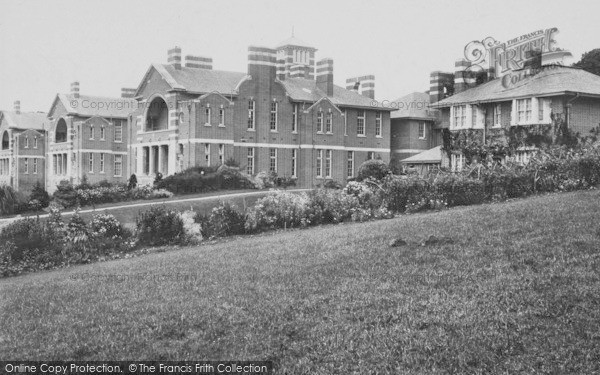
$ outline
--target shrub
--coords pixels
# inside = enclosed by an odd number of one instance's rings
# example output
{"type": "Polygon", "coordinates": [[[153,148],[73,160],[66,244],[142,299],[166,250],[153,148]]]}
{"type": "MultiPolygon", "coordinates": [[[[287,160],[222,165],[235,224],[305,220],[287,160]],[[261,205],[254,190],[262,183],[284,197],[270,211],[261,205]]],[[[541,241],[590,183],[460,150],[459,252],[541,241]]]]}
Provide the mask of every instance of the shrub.
{"type": "Polygon", "coordinates": [[[132,174],[128,180],[127,189],[127,190],[131,190],[136,188],[138,184],[137,178],[135,174],[132,174]]]}
{"type": "Polygon", "coordinates": [[[57,190],[54,192],[53,197],[54,201],[60,205],[66,208],[73,207],[78,205],[78,196],[76,191],[71,183],[67,181],[61,181],[57,186],[57,190]]]}
{"type": "Polygon", "coordinates": [[[471,178],[458,174],[440,174],[434,179],[432,188],[435,193],[450,206],[479,204],[485,201],[486,197],[485,185],[483,181],[471,178]]]}
{"type": "Polygon", "coordinates": [[[11,214],[15,213],[15,206],[18,205],[18,200],[16,192],[11,186],[5,185],[0,187],[0,214],[5,215],[11,214]]]}
{"type": "Polygon", "coordinates": [[[155,206],[148,210],[140,213],[136,219],[136,223],[138,239],[141,244],[149,245],[153,246],[157,245],[176,244],[181,243],[184,237],[183,221],[176,211],[168,210],[163,206],[155,206]]]}
{"type": "Polygon", "coordinates": [[[245,228],[248,232],[252,232],[278,228],[287,228],[304,226],[308,225],[307,219],[308,199],[307,194],[295,194],[283,191],[272,191],[265,197],[258,200],[255,206],[249,209],[246,218],[245,228]]]}
{"type": "Polygon", "coordinates": [[[201,225],[202,235],[207,238],[220,237],[243,234],[245,230],[245,215],[237,210],[234,206],[227,202],[221,202],[219,206],[212,208],[210,215],[203,215],[199,213],[195,216],[195,221],[201,225]]]}
{"type": "Polygon", "coordinates": [[[225,189],[251,189],[255,187],[250,177],[244,175],[240,172],[238,168],[230,166],[224,164],[219,167],[216,172],[221,178],[221,187],[225,189]]]}
{"type": "Polygon", "coordinates": [[[225,159],[224,165],[230,167],[239,168],[240,166],[239,162],[238,162],[232,157],[231,157],[226,160],[225,159]]]}
{"type": "Polygon", "coordinates": [[[186,243],[196,244],[202,241],[203,237],[202,226],[196,220],[197,213],[192,210],[188,210],[183,212],[179,213],[179,215],[183,223],[184,234],[186,243]]]}
{"type": "Polygon", "coordinates": [[[29,201],[31,202],[35,200],[37,201],[40,207],[40,208],[44,208],[48,206],[50,201],[50,197],[48,193],[43,186],[40,181],[37,181],[32,190],[29,197],[29,201]]]}
{"type": "Polygon", "coordinates": [[[13,259],[17,259],[18,260],[22,258],[23,251],[34,249],[45,246],[46,238],[44,231],[44,224],[38,219],[28,218],[26,219],[17,220],[12,222],[2,229],[0,233],[0,241],[4,243],[7,242],[11,242],[12,244],[13,251],[11,255],[13,259]]]}
{"type": "Polygon", "coordinates": [[[307,214],[308,222],[312,225],[335,223],[342,222],[351,218],[353,213],[360,207],[358,198],[353,195],[349,195],[339,190],[323,189],[316,189],[308,193],[308,204],[307,214]]]}
{"type": "Polygon", "coordinates": [[[363,180],[368,178],[372,178],[376,180],[381,180],[385,177],[391,173],[389,167],[386,163],[381,160],[375,160],[368,160],[363,163],[359,168],[357,175],[357,180],[363,180]]]}
{"type": "Polygon", "coordinates": [[[155,189],[150,192],[146,199],[154,199],[169,198],[173,197],[173,193],[167,190],[163,189],[155,189]]]}

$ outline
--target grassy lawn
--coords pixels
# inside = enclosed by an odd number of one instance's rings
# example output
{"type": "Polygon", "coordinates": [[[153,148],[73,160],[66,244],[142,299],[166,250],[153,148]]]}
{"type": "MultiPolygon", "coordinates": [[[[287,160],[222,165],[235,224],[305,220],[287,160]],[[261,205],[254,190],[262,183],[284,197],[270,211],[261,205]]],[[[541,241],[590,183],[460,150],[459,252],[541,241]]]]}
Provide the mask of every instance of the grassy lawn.
{"type": "Polygon", "coordinates": [[[504,203],[452,209],[444,212],[417,214],[384,221],[330,226],[229,239],[221,242],[144,256],[0,280],[0,358],[14,360],[99,360],[116,359],[181,360],[273,360],[280,374],[372,374],[523,373],[587,374],[600,373],[600,191],[587,191],[537,197],[504,203]],[[389,240],[399,236],[413,243],[432,235],[452,237],[453,245],[388,247],[389,240]]]}

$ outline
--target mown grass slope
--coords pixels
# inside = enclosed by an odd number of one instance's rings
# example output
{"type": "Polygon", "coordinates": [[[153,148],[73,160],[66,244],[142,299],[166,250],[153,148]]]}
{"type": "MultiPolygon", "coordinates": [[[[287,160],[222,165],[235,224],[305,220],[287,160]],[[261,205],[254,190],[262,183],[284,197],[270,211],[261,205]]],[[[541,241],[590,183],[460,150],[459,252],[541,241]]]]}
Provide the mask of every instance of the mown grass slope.
{"type": "Polygon", "coordinates": [[[594,191],[548,195],[498,204],[457,208],[442,212],[409,215],[390,220],[331,226],[234,238],[217,243],[140,257],[0,280],[0,357],[6,359],[71,359],[273,360],[280,374],[518,373],[567,373],[588,374],[600,372],[600,192],[594,191]],[[430,235],[452,237],[453,244],[421,246],[416,243],[430,235]],[[415,243],[402,247],[388,247],[389,240],[398,236],[415,243]]]}

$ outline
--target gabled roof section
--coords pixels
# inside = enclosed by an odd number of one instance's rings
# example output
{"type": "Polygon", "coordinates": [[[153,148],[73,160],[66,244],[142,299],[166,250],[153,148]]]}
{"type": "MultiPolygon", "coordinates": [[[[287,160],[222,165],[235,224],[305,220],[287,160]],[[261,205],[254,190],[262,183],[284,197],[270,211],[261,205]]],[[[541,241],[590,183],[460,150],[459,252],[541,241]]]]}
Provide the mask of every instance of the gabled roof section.
{"type": "Polygon", "coordinates": [[[317,106],[320,102],[325,101],[329,102],[340,114],[342,112],[335,103],[333,103],[331,99],[329,97],[325,96],[323,97],[315,102],[315,103],[305,110],[305,112],[309,112],[311,111],[313,107],[317,106]]]}
{"type": "Polygon", "coordinates": [[[414,92],[404,96],[395,100],[388,105],[397,110],[391,112],[391,119],[398,118],[431,120],[435,120],[437,111],[429,109],[430,99],[428,94],[421,92],[414,92]]]}
{"type": "Polygon", "coordinates": [[[1,115],[5,120],[9,128],[26,130],[27,129],[41,130],[45,130],[49,122],[47,118],[46,113],[42,112],[22,112],[18,114],[13,111],[2,111],[1,115]]]}
{"type": "MultiPolygon", "coordinates": [[[[517,83],[503,86],[502,77],[452,96],[433,104],[432,107],[447,107],[458,104],[485,102],[504,101],[522,97],[562,95],[572,93],[579,93],[583,95],[600,97],[600,77],[579,68],[548,66],[536,75],[526,77],[517,83]]],[[[517,71],[512,74],[517,75],[517,71]]]]}
{"type": "Polygon", "coordinates": [[[442,155],[441,146],[437,146],[437,147],[427,150],[407,158],[400,161],[401,163],[424,164],[428,164],[441,163],[442,155]]]}
{"type": "Polygon", "coordinates": [[[115,98],[85,95],[81,95],[77,98],[71,94],[57,94],[48,115],[52,115],[56,103],[60,101],[69,114],[76,115],[83,117],[91,117],[96,116],[108,118],[127,118],[131,113],[137,109],[138,104],[136,100],[128,98],[115,98]]]}
{"type": "Polygon", "coordinates": [[[292,101],[314,103],[326,96],[335,105],[339,107],[358,107],[368,109],[377,109],[385,111],[392,111],[393,108],[384,107],[377,101],[361,95],[354,91],[347,90],[334,84],[333,96],[328,97],[325,92],[317,88],[316,81],[302,78],[287,78],[281,82],[284,86],[288,95],[292,101]]]}
{"type": "Polygon", "coordinates": [[[185,91],[195,94],[204,94],[214,92],[218,92],[225,96],[235,95],[238,84],[242,79],[246,78],[246,73],[184,67],[177,69],[173,66],[169,64],[152,64],[138,87],[135,95],[138,96],[142,88],[153,69],[157,71],[171,88],[171,89],[185,91]]]}

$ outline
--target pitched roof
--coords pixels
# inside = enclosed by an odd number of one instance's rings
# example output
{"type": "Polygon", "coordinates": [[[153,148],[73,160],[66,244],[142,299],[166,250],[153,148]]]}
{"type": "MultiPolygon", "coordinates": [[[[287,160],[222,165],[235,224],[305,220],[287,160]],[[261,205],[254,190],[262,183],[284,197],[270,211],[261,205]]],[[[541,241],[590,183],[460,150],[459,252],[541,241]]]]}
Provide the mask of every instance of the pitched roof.
{"type": "MultiPolygon", "coordinates": [[[[322,98],[327,96],[325,92],[317,88],[316,81],[302,78],[287,78],[281,82],[285,88],[287,93],[293,101],[315,102],[322,98]]],[[[348,90],[334,84],[333,96],[329,97],[332,103],[338,106],[359,107],[392,111],[393,108],[386,107],[377,101],[361,95],[354,91],[348,90]]]]}
{"type": "Polygon", "coordinates": [[[278,48],[286,46],[295,46],[313,48],[313,49],[315,48],[311,46],[305,42],[293,36],[283,41],[276,46],[276,48],[278,48]]]}
{"type": "Polygon", "coordinates": [[[246,77],[246,73],[184,67],[177,69],[173,66],[169,64],[153,64],[153,66],[165,79],[170,86],[174,89],[178,89],[185,90],[189,92],[203,94],[211,92],[218,92],[226,96],[231,95],[240,81],[246,77]]]}
{"type": "Polygon", "coordinates": [[[127,118],[132,112],[136,110],[138,104],[136,100],[128,98],[114,98],[97,96],[81,95],[76,99],[72,94],[58,94],[52,106],[50,113],[51,113],[56,101],[59,100],[70,114],[75,114],[84,117],[98,116],[108,118],[127,118]]]}
{"type": "Polygon", "coordinates": [[[2,116],[5,118],[9,128],[23,129],[27,129],[44,130],[45,126],[49,122],[47,118],[46,113],[40,112],[22,112],[18,114],[13,111],[2,111],[2,116]]]}
{"type": "Polygon", "coordinates": [[[432,120],[435,119],[435,112],[429,109],[430,100],[428,94],[420,92],[414,92],[397,99],[390,104],[391,107],[398,110],[391,112],[391,118],[407,118],[428,119],[432,120]]]}
{"type": "Polygon", "coordinates": [[[401,163],[408,163],[417,164],[421,163],[425,164],[432,163],[441,163],[442,155],[441,146],[438,146],[431,149],[422,152],[402,160],[401,159],[401,163]]]}
{"type": "Polygon", "coordinates": [[[521,97],[561,95],[567,93],[580,93],[585,95],[600,96],[600,76],[595,75],[586,71],[580,69],[569,67],[554,67],[547,66],[541,72],[535,75],[526,77],[515,84],[511,84],[504,87],[501,77],[494,80],[452,96],[433,104],[432,107],[446,107],[456,104],[462,103],[489,102],[507,100],[521,97]]]}

